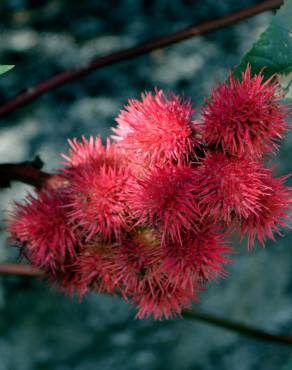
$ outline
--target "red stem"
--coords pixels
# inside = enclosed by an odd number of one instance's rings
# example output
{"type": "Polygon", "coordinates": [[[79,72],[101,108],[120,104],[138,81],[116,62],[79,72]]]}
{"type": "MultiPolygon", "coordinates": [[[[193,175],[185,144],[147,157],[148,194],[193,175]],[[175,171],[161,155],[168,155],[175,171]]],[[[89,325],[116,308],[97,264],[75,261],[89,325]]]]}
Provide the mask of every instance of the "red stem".
{"type": "Polygon", "coordinates": [[[42,271],[33,267],[29,265],[10,263],[0,263],[0,274],[5,275],[27,276],[33,276],[33,277],[42,275],[42,271]]]}
{"type": "Polygon", "coordinates": [[[10,186],[10,181],[19,181],[33,186],[39,188],[43,187],[48,180],[52,175],[41,170],[33,167],[32,165],[26,164],[0,164],[0,187],[10,186]]]}
{"type": "Polygon", "coordinates": [[[280,6],[284,2],[281,0],[268,0],[258,4],[254,5],[220,18],[205,22],[200,25],[194,25],[184,29],[154,40],[143,43],[134,47],[125,49],[106,56],[96,58],[84,65],[73,69],[62,72],[34,86],[15,96],[0,106],[0,118],[20,107],[36,99],[47,92],[87,74],[92,71],[116,63],[134,58],[150,52],[173,44],[186,39],[204,34],[214,30],[222,28],[255,15],[265,11],[274,9],[280,6]]]}
{"type": "Polygon", "coordinates": [[[216,326],[247,336],[251,337],[265,341],[277,343],[281,344],[292,345],[292,336],[281,335],[264,331],[251,326],[228,320],[194,310],[186,310],[182,313],[184,318],[197,320],[216,326]]]}
{"type": "Polygon", "coordinates": [[[0,164],[0,187],[6,187],[10,186],[10,181],[17,181],[31,185],[39,189],[49,186],[53,188],[58,188],[64,184],[64,178],[59,175],[46,172],[34,167],[34,162],[26,162],[24,163],[15,164],[11,163],[5,164],[0,164]]]}

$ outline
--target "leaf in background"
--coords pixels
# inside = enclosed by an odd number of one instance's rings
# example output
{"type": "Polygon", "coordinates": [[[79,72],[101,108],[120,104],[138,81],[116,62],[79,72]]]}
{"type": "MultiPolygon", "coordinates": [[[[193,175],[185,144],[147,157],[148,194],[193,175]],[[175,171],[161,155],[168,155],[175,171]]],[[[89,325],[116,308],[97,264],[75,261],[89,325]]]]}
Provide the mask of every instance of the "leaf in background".
{"type": "Polygon", "coordinates": [[[7,72],[13,68],[15,66],[13,65],[0,65],[0,75],[1,75],[7,72]]]}
{"type": "Polygon", "coordinates": [[[288,361],[285,365],[281,370],[292,370],[292,356],[290,356],[288,361]]]}
{"type": "Polygon", "coordinates": [[[247,64],[250,63],[253,74],[260,72],[264,68],[263,72],[266,78],[269,78],[271,75],[276,74],[280,75],[280,81],[283,81],[283,88],[289,89],[287,98],[292,98],[292,90],[291,92],[292,84],[292,0],[286,0],[283,6],[281,7],[273,18],[267,29],[261,35],[258,41],[253,46],[249,52],[245,55],[236,70],[236,76],[240,77],[247,64]]]}

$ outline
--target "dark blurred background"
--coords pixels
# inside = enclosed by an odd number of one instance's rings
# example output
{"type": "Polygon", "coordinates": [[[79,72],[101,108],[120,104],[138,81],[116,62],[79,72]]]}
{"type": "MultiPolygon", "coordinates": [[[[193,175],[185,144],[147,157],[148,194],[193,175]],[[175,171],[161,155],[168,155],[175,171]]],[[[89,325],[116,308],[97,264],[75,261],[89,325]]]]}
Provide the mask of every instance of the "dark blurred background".
{"type": "MultiPolygon", "coordinates": [[[[113,370],[117,369],[134,370],[218,370],[222,369],[251,370],[292,370],[291,348],[279,345],[261,342],[197,322],[178,319],[160,322],[134,320],[135,309],[119,299],[100,295],[91,295],[81,303],[64,296],[56,288],[32,278],[0,277],[0,370],[113,370]]],[[[110,127],[115,124],[114,119],[128,98],[139,97],[141,92],[157,87],[190,97],[198,107],[217,80],[223,80],[269,23],[273,12],[266,12],[236,25],[192,39],[136,59],[96,71],[85,77],[51,92],[0,121],[0,162],[13,162],[31,159],[38,153],[44,161],[46,170],[57,168],[60,160],[59,153],[67,151],[67,138],[101,134],[103,138],[110,134],[110,127]]],[[[202,1],[188,0],[86,0],[82,1],[62,0],[0,0],[0,64],[16,64],[15,68],[0,79],[0,99],[3,100],[53,74],[86,62],[93,57],[114,51],[243,8],[257,2],[250,0],[225,1],[209,0],[202,1]]],[[[209,286],[208,292],[202,294],[202,304],[196,308],[224,317],[252,324],[264,329],[292,333],[292,262],[291,235],[285,232],[285,238],[277,238],[277,243],[268,243],[266,249],[257,248],[249,254],[239,243],[235,264],[229,267],[229,277],[209,286]]],[[[21,199],[30,187],[15,183],[12,188],[0,191],[0,204],[3,220],[7,215],[13,199],[21,199]]],[[[292,138],[291,133],[283,144],[279,156],[278,174],[287,173],[291,168],[291,156],[292,138]]],[[[0,259],[15,261],[18,253],[10,247],[2,222],[0,259]]]]}

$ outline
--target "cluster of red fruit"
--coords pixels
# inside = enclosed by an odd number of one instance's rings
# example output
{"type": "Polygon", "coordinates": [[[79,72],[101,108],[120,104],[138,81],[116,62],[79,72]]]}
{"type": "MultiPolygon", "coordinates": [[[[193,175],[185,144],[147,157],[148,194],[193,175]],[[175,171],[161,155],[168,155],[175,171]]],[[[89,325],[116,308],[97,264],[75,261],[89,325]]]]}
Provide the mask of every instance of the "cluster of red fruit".
{"type": "Polygon", "coordinates": [[[25,204],[16,204],[8,226],[12,236],[32,265],[42,269],[51,280],[57,280],[65,291],[83,296],[88,292],[103,292],[120,295],[128,301],[138,305],[138,318],[153,315],[155,319],[170,316],[189,306],[208,281],[224,274],[224,264],[231,261],[225,256],[232,252],[226,238],[235,232],[242,236],[247,235],[249,249],[257,238],[263,245],[266,238],[274,239],[274,233],[280,233],[279,227],[287,227],[286,221],[291,204],[291,189],[284,186],[285,177],[276,178],[264,162],[277,148],[277,143],[287,131],[287,108],[280,101],[277,82],[271,79],[265,82],[261,74],[252,77],[248,66],[240,81],[232,77],[212,91],[201,112],[201,117],[196,123],[193,119],[194,110],[189,101],[171,94],[167,96],[161,91],[142,95],[142,101],[132,100],[119,114],[113,138],[114,142],[103,145],[100,138],[69,141],[71,148],[65,158],[67,162],[58,173],[62,180],[58,187],[48,186],[27,197],[25,204]]]}

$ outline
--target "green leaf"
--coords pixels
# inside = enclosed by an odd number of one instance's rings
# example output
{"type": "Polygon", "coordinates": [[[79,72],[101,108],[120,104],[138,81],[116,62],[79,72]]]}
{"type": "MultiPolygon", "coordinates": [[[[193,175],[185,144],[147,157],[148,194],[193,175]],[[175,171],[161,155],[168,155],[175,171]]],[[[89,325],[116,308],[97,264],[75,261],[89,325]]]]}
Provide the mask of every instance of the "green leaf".
{"type": "Polygon", "coordinates": [[[288,361],[285,365],[281,370],[292,370],[292,356],[290,356],[288,361]]]}
{"type": "Polygon", "coordinates": [[[15,66],[13,65],[0,65],[0,75],[1,75],[7,72],[13,68],[15,66]]]}
{"type": "Polygon", "coordinates": [[[292,0],[287,0],[282,7],[281,7],[273,18],[268,28],[261,35],[258,41],[253,46],[249,52],[245,55],[236,70],[236,76],[240,77],[242,72],[248,63],[251,65],[252,73],[259,73],[263,68],[263,73],[266,79],[267,78],[274,74],[284,75],[287,77],[290,73],[290,78],[291,80],[292,64],[292,0]]]}

